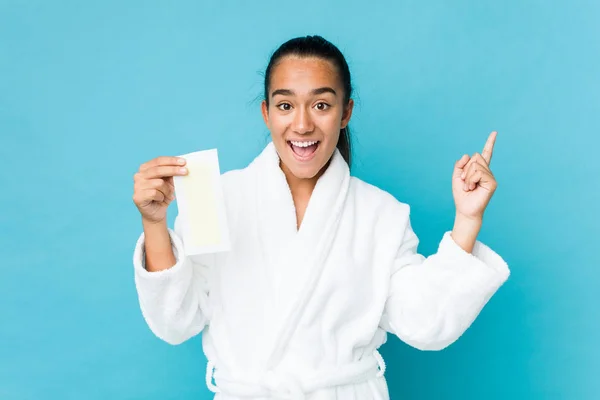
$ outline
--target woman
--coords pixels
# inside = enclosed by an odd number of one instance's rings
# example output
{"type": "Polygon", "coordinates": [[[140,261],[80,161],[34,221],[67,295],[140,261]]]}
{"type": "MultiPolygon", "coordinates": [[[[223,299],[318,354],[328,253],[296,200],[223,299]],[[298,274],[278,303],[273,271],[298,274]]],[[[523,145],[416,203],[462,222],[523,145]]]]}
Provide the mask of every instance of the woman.
{"type": "Polygon", "coordinates": [[[418,238],[411,228],[408,205],[397,201],[390,194],[349,175],[350,149],[348,126],[353,107],[351,79],[347,64],[339,50],[325,39],[317,36],[292,39],[281,46],[272,56],[265,74],[265,96],[261,112],[273,139],[248,167],[221,175],[233,250],[206,256],[184,257],[180,217],[176,216],[174,230],[167,228],[165,211],[174,198],[173,176],[187,173],[180,170],[185,161],[162,156],[142,165],[135,177],[134,201],[141,213],[144,230],[137,243],[134,256],[135,280],[142,313],[152,332],[170,344],[178,344],[203,331],[203,347],[208,360],[206,383],[219,399],[255,398],[326,399],[389,399],[384,373],[385,365],[377,350],[390,332],[412,346],[425,350],[441,350],[459,338],[510,274],[504,259],[476,239],[481,226],[484,210],[497,186],[489,166],[496,134],[492,133],[482,153],[463,157],[455,163],[451,186],[457,208],[453,230],[444,234],[437,253],[427,258],[417,253],[418,238]]]}

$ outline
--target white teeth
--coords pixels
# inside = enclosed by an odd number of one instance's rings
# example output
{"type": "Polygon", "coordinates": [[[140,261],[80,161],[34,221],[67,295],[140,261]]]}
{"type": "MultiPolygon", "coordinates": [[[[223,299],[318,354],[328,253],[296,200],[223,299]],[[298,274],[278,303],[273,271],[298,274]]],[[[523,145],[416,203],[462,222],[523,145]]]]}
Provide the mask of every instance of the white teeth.
{"type": "Polygon", "coordinates": [[[318,141],[312,141],[302,142],[294,141],[290,141],[294,146],[301,147],[306,147],[311,146],[318,143],[318,141]]]}

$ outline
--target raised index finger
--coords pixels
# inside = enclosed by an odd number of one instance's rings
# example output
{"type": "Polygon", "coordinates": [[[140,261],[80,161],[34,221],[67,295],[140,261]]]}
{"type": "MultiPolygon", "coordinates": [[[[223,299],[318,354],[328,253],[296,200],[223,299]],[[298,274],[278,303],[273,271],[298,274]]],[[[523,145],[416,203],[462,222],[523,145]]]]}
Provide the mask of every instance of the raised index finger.
{"type": "Polygon", "coordinates": [[[490,164],[492,157],[494,144],[497,136],[497,131],[493,131],[489,136],[482,152],[482,157],[484,158],[488,165],[490,164]]]}
{"type": "Polygon", "coordinates": [[[161,156],[151,160],[144,164],[140,167],[140,171],[144,171],[150,168],[157,166],[170,166],[185,165],[185,159],[180,157],[165,156],[161,156]]]}

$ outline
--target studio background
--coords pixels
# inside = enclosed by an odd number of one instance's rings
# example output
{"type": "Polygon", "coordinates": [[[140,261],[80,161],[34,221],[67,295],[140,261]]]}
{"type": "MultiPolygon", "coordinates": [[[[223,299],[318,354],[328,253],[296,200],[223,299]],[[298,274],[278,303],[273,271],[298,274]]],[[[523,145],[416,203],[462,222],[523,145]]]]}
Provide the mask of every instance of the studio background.
{"type": "MultiPolygon", "coordinates": [[[[386,1],[223,2],[211,1],[104,1],[100,2],[0,0],[0,294],[0,399],[213,399],[204,382],[205,362],[200,335],[177,347],[156,339],[145,324],[138,305],[133,278],[132,253],[141,229],[140,216],[132,201],[133,176],[141,163],[160,155],[174,155],[217,147],[222,171],[245,167],[267,143],[268,132],[260,116],[263,74],[271,52],[287,38],[318,33],[337,45],[346,56],[353,75],[356,105],[351,125],[354,147],[353,173],[411,205],[413,226],[421,240],[420,253],[432,255],[444,232],[452,228],[454,213],[450,179],[454,162],[463,154],[480,152],[490,131],[499,131],[491,167],[500,185],[487,210],[479,238],[506,259],[513,273],[461,339],[442,352],[420,352],[391,336],[382,349],[392,399],[594,399],[600,396],[599,238],[600,170],[597,153],[600,146],[600,3],[595,1],[386,1]]],[[[174,203],[168,212],[171,227],[177,210],[174,203]]]]}

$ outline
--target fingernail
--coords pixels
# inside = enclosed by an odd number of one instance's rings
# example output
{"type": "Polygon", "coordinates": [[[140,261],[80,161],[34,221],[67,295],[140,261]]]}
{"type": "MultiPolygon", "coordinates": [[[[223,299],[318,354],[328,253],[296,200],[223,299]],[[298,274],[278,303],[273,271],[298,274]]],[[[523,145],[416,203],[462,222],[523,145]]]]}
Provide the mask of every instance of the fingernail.
{"type": "Polygon", "coordinates": [[[178,160],[178,164],[183,165],[185,164],[186,160],[181,158],[179,159],[178,160]]]}
{"type": "Polygon", "coordinates": [[[187,171],[187,169],[185,168],[180,168],[180,173],[181,173],[185,174],[187,171]]]}
{"type": "Polygon", "coordinates": [[[464,171],[461,175],[461,179],[464,179],[466,174],[464,171]]]}

